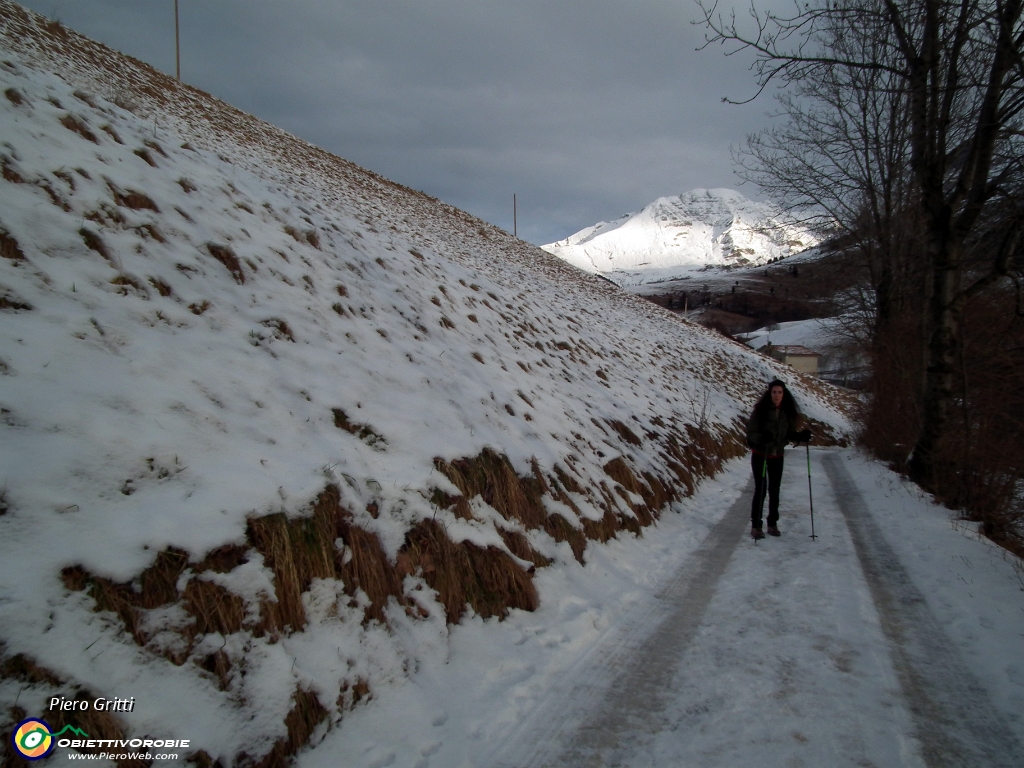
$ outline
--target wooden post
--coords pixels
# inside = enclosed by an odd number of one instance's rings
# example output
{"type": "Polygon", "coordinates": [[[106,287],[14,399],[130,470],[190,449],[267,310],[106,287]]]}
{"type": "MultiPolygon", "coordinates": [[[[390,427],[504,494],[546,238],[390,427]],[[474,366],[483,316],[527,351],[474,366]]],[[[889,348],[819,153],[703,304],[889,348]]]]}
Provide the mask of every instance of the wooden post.
{"type": "Polygon", "coordinates": [[[513,207],[514,229],[514,237],[517,237],[517,210],[516,195],[514,192],[513,197],[513,207]]]}
{"type": "Polygon", "coordinates": [[[176,59],[176,77],[179,81],[181,80],[180,71],[180,38],[179,25],[178,0],[175,0],[174,4],[175,18],[175,37],[176,59]]]}

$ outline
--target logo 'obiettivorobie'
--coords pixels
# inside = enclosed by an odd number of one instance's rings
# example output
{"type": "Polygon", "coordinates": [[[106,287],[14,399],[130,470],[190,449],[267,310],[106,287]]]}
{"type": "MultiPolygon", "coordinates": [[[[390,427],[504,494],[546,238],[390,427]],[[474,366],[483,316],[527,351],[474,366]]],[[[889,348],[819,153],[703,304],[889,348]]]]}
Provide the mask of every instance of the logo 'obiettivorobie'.
{"type": "MultiPolygon", "coordinates": [[[[12,744],[16,753],[27,760],[39,760],[49,755],[55,747],[57,734],[53,734],[48,723],[40,719],[34,718],[29,718],[18,724],[12,733],[12,744]]],[[[63,730],[68,730],[72,726],[68,726],[63,730]]]]}
{"type": "Polygon", "coordinates": [[[27,760],[38,760],[49,756],[56,747],[77,749],[113,747],[137,749],[164,748],[190,748],[190,739],[92,739],[83,731],[69,724],[55,734],[47,722],[38,718],[29,718],[19,723],[11,734],[11,740],[16,754],[27,760]],[[79,739],[59,738],[69,731],[79,739]]]}
{"type": "Polygon", "coordinates": [[[57,738],[70,730],[76,735],[88,738],[88,734],[71,725],[66,725],[59,733],[53,733],[49,725],[46,721],[36,718],[29,718],[18,724],[11,735],[12,743],[16,753],[27,760],[38,760],[48,756],[57,744],[57,738]]]}

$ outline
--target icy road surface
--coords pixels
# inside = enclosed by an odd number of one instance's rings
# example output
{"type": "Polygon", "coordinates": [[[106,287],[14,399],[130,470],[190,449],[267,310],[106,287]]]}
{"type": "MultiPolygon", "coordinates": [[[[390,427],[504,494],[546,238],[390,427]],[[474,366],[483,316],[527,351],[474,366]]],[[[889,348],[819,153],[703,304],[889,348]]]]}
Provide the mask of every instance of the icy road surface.
{"type": "Polygon", "coordinates": [[[539,575],[543,605],[536,614],[517,613],[503,623],[474,621],[451,631],[447,660],[425,666],[409,683],[370,703],[304,757],[301,765],[433,765],[506,767],[603,766],[1019,766],[1024,764],[1021,711],[1024,707],[1024,594],[1019,570],[996,548],[951,521],[949,511],[932,504],[893,474],[851,451],[812,450],[816,540],[810,539],[806,453],[789,451],[783,482],[781,536],[754,543],[749,536],[750,481],[747,461],[738,461],[642,539],[612,544],[610,556],[588,549],[589,564],[575,573],[539,575]]]}

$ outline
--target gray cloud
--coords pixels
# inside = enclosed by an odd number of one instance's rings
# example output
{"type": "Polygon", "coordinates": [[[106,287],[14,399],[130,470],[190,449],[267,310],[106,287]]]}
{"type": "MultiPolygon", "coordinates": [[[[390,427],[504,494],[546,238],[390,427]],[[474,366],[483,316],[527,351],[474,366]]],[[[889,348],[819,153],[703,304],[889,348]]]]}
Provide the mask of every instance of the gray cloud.
{"type": "MultiPolygon", "coordinates": [[[[511,231],[513,191],[519,198],[519,235],[535,243],[554,241],[590,224],[636,210],[655,198],[697,187],[736,186],[728,148],[766,123],[767,98],[743,107],[721,104],[721,97],[752,95],[754,82],[745,62],[714,49],[697,53],[704,32],[690,24],[697,8],[688,0],[349,0],[180,0],[183,80],[392,180],[425,191],[511,231]]],[[[173,0],[26,0],[24,5],[167,72],[174,72],[173,0]]]]}

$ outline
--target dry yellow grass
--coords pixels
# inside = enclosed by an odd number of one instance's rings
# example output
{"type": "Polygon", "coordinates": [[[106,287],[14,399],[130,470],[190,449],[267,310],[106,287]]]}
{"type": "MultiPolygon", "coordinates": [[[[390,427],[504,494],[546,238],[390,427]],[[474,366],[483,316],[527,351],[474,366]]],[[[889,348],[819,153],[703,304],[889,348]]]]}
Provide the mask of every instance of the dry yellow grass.
{"type": "Polygon", "coordinates": [[[14,238],[11,233],[4,229],[0,229],[0,258],[9,259],[12,261],[25,261],[25,253],[14,238]]]}
{"type": "Polygon", "coordinates": [[[245,275],[239,260],[230,247],[214,243],[208,243],[206,247],[211,256],[212,256],[227,268],[237,283],[244,284],[246,280],[245,275]]]}
{"type": "Polygon", "coordinates": [[[449,622],[457,622],[465,612],[468,604],[480,617],[505,616],[510,608],[534,610],[540,602],[529,574],[506,553],[494,547],[482,548],[469,542],[453,543],[440,524],[432,520],[425,520],[406,534],[406,541],[399,554],[399,568],[402,573],[418,573],[438,594],[439,600],[445,609],[449,622]]]}

